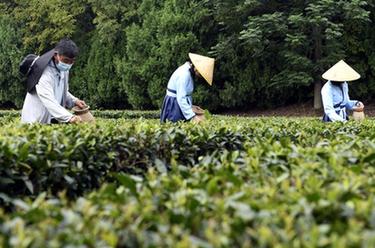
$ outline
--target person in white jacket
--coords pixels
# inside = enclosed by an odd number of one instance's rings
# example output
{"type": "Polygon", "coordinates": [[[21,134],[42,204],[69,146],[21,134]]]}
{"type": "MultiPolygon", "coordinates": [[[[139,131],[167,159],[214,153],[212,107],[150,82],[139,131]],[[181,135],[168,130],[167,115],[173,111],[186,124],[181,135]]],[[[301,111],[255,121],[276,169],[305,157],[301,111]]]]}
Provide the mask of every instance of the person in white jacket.
{"type": "Polygon", "coordinates": [[[28,76],[28,91],[23,106],[21,118],[21,123],[42,123],[46,124],[53,123],[76,123],[81,121],[80,117],[70,113],[66,108],[71,108],[75,106],[82,108],[86,106],[85,102],[73,96],[69,91],[69,71],[74,63],[75,59],[78,54],[78,48],[72,40],[68,39],[62,39],[54,49],[38,58],[33,62],[30,74],[28,76]]]}

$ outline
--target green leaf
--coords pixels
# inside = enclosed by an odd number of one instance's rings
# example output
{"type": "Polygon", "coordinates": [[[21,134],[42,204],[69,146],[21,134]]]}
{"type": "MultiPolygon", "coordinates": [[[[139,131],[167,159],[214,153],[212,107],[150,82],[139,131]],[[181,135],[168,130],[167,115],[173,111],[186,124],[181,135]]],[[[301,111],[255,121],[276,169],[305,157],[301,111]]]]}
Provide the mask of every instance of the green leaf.
{"type": "Polygon", "coordinates": [[[125,187],[129,189],[134,195],[138,195],[136,187],[136,183],[132,178],[127,175],[123,173],[120,173],[116,175],[117,180],[125,187]]]}

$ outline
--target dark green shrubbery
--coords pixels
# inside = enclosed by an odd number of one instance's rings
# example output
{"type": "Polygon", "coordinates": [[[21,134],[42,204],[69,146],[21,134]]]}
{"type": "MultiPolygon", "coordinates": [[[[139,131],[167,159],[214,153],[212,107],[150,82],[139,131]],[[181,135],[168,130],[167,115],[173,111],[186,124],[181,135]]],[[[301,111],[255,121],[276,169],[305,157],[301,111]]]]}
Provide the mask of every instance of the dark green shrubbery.
{"type": "MultiPolygon", "coordinates": [[[[208,110],[235,109],[247,109],[253,107],[270,107],[313,99],[314,85],[322,83],[321,74],[340,59],[344,59],[362,75],[362,84],[353,84],[350,96],[364,100],[372,99],[375,92],[373,76],[375,65],[372,54],[374,49],[373,5],[371,1],[277,1],[237,1],[219,0],[215,1],[187,0],[89,0],[39,1],[20,1],[10,0],[1,2],[0,24],[0,104],[4,106],[16,105],[21,108],[25,92],[18,77],[17,66],[23,56],[29,53],[41,53],[51,48],[60,38],[68,36],[75,40],[82,51],[71,73],[71,91],[94,107],[116,109],[121,108],[160,109],[169,77],[177,67],[186,61],[189,51],[217,57],[214,85],[210,87],[205,83],[197,83],[194,101],[208,110]]],[[[321,96],[318,90],[315,97],[321,96]]]]}
{"type": "Polygon", "coordinates": [[[361,247],[374,247],[374,176],[375,148],[374,121],[325,124],[316,119],[256,118],[215,117],[198,127],[189,123],[160,125],[157,120],[100,120],[96,125],[58,126],[23,126],[1,122],[0,137],[0,178],[1,190],[0,197],[8,206],[0,209],[0,246],[5,247],[361,247]],[[84,196],[72,199],[71,195],[77,196],[87,192],[84,196]],[[51,194],[61,190],[57,197],[51,194]],[[88,192],[100,185],[100,189],[88,192]]]}

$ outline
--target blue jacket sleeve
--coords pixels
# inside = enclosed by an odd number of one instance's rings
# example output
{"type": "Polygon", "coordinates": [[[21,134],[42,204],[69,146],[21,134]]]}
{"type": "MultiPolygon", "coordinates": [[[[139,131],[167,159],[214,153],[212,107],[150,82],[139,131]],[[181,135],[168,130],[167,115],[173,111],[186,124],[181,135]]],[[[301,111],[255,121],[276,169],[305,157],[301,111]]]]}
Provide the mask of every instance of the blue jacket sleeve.
{"type": "Polygon", "coordinates": [[[187,89],[189,82],[189,77],[185,75],[181,75],[177,83],[177,101],[184,116],[187,120],[189,120],[195,116],[195,114],[192,109],[192,104],[189,100],[189,98],[187,95],[187,89]]]}

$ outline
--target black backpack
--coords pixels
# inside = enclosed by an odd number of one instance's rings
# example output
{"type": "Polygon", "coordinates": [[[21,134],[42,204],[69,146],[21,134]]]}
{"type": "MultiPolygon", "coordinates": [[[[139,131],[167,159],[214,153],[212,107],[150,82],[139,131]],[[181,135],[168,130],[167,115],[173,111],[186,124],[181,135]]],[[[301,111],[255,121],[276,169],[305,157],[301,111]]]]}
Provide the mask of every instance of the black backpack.
{"type": "Polygon", "coordinates": [[[31,93],[34,89],[35,86],[39,81],[43,73],[43,72],[48,65],[52,58],[56,52],[54,49],[53,49],[40,56],[38,56],[34,54],[29,54],[24,58],[20,64],[19,69],[20,73],[26,78],[27,91],[31,93]]]}
{"type": "Polygon", "coordinates": [[[19,66],[19,70],[22,75],[27,77],[30,73],[33,67],[33,66],[39,57],[40,56],[38,56],[34,54],[28,54],[21,62],[19,66]]]}

